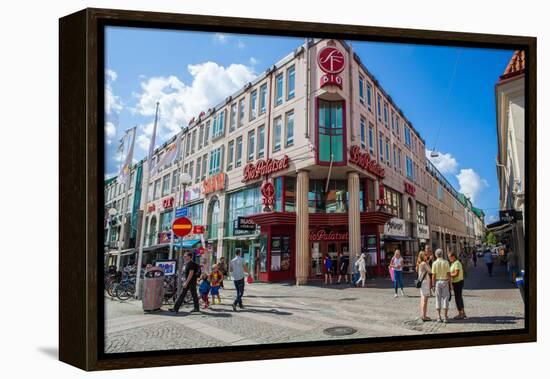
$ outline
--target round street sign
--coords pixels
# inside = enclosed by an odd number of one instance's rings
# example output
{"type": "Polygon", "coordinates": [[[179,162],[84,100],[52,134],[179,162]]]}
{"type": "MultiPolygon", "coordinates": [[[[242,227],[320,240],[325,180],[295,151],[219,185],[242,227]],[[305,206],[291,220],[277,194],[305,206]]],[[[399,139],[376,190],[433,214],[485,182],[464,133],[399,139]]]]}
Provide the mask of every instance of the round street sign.
{"type": "Polygon", "coordinates": [[[180,217],[180,218],[175,219],[172,225],[172,229],[175,235],[179,237],[183,237],[190,233],[192,229],[192,223],[188,218],[184,217],[180,217]]]}

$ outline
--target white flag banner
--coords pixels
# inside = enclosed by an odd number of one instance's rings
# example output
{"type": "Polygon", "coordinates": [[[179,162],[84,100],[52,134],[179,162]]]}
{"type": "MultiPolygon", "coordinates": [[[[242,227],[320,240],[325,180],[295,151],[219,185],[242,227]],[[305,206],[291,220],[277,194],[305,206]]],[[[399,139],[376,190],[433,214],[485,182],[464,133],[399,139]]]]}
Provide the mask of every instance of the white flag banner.
{"type": "Polygon", "coordinates": [[[118,176],[117,182],[121,184],[126,184],[129,178],[130,174],[131,167],[133,159],[134,145],[135,141],[136,129],[134,126],[134,128],[127,130],[123,140],[129,140],[131,134],[131,142],[127,153],[126,158],[118,176]]]}
{"type": "Polygon", "coordinates": [[[161,158],[151,170],[149,175],[153,176],[159,172],[163,167],[172,164],[176,160],[180,153],[181,145],[181,141],[183,133],[184,132],[180,132],[177,136],[175,141],[168,145],[161,158]]]}
{"type": "Polygon", "coordinates": [[[157,102],[155,118],[152,134],[150,142],[148,157],[147,161],[148,165],[149,177],[150,177],[154,174],[152,174],[154,167],[152,163],[152,158],[153,158],[156,140],[156,133],[158,121],[159,111],[159,103],[157,102]]]}

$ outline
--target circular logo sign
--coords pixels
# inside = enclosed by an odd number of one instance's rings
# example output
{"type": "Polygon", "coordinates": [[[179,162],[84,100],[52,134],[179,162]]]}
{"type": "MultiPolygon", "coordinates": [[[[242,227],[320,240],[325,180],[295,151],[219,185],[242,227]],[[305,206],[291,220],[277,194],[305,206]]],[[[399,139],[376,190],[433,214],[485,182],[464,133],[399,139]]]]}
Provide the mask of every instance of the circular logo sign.
{"type": "Polygon", "coordinates": [[[264,182],[261,187],[260,190],[263,196],[266,197],[270,197],[274,196],[275,191],[273,183],[269,182],[264,182]]]}
{"type": "Polygon", "coordinates": [[[336,48],[331,46],[327,46],[320,50],[318,57],[318,64],[323,71],[329,74],[337,74],[343,71],[345,66],[345,58],[342,52],[336,48]]]}
{"type": "Polygon", "coordinates": [[[192,229],[192,223],[188,218],[184,217],[180,217],[175,220],[174,221],[172,225],[172,229],[175,235],[179,237],[183,237],[190,233],[192,229]]]}

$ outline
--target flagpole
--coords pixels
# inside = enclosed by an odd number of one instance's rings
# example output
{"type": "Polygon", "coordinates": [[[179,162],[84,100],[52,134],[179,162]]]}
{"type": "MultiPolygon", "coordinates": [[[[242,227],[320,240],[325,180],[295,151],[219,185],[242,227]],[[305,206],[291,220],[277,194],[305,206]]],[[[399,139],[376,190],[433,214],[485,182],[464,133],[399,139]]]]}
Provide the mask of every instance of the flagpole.
{"type": "MultiPolygon", "coordinates": [[[[124,239],[124,229],[127,222],[126,214],[128,213],[129,204],[129,199],[128,199],[130,183],[131,176],[130,173],[130,168],[128,176],[125,180],[125,189],[124,196],[122,200],[121,211],[122,215],[121,224],[121,230],[119,234],[119,239],[117,249],[117,271],[120,271],[121,267],[121,254],[122,246],[124,239]],[[126,203],[126,207],[124,209],[124,203],[126,203]]],[[[131,167],[133,156],[133,148],[135,141],[135,135],[137,126],[133,128],[128,130],[133,130],[132,142],[128,149],[127,155],[131,154],[129,167],[131,167]]]]}
{"type": "Polygon", "coordinates": [[[157,102],[153,132],[151,139],[148,159],[147,160],[147,168],[144,173],[146,179],[144,182],[144,189],[145,187],[143,198],[144,199],[143,206],[144,206],[141,225],[139,246],[138,253],[138,258],[136,270],[136,283],[135,287],[136,289],[135,296],[137,299],[141,299],[140,287],[141,277],[140,278],[143,255],[143,251],[144,239],[146,231],[146,221],[148,197],[150,178],[151,161],[154,150],[156,135],[157,124],[158,120],[159,102],[157,102]]]}

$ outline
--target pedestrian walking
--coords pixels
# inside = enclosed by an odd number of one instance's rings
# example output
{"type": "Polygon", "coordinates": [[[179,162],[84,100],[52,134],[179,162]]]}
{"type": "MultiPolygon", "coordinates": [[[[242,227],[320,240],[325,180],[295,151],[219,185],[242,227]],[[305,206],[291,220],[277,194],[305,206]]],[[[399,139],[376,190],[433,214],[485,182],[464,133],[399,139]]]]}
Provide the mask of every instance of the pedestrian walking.
{"type": "Polygon", "coordinates": [[[220,286],[223,290],[224,287],[223,278],[225,278],[227,276],[228,272],[228,267],[227,262],[226,262],[224,257],[222,256],[219,261],[218,266],[219,269],[223,277],[221,281],[220,286]]]}
{"type": "Polygon", "coordinates": [[[391,260],[389,265],[390,269],[393,269],[394,273],[394,285],[395,293],[394,297],[398,297],[398,288],[401,296],[404,296],[403,285],[403,258],[401,257],[400,250],[396,249],[394,255],[391,260]]]}
{"type": "Polygon", "coordinates": [[[245,272],[248,273],[248,268],[241,256],[241,250],[236,248],[235,254],[235,258],[231,260],[229,266],[229,270],[232,274],[235,287],[236,291],[236,297],[232,305],[233,311],[236,311],[237,304],[241,309],[245,309],[242,302],[242,297],[244,296],[245,278],[245,272]]]}
{"type": "Polygon", "coordinates": [[[474,267],[477,267],[477,252],[474,250],[472,254],[472,260],[474,264],[474,267]]]}
{"type": "Polygon", "coordinates": [[[197,292],[197,280],[199,268],[197,264],[193,260],[193,252],[188,251],[184,255],[184,260],[183,275],[182,279],[184,282],[182,286],[183,289],[176,301],[173,308],[168,310],[177,314],[188,292],[190,291],[193,299],[193,303],[194,307],[191,313],[196,312],[200,312],[199,306],[199,302],[197,292]]]}
{"type": "Polygon", "coordinates": [[[484,261],[487,267],[489,276],[492,277],[493,263],[493,259],[491,251],[488,249],[487,249],[484,254],[484,261]]]}
{"type": "Polygon", "coordinates": [[[332,260],[328,254],[324,256],[325,278],[325,282],[323,283],[327,284],[327,280],[329,284],[332,284],[332,272],[331,274],[332,268],[332,260]]]}
{"type": "Polygon", "coordinates": [[[425,251],[420,251],[418,255],[416,266],[416,271],[418,275],[417,283],[421,283],[416,285],[420,290],[420,305],[421,317],[422,321],[432,321],[427,315],[427,311],[428,299],[430,295],[431,283],[429,279],[429,274],[431,274],[431,269],[428,263],[428,256],[425,251]]]}
{"type": "Polygon", "coordinates": [[[516,253],[511,249],[509,249],[506,259],[507,265],[508,276],[508,280],[513,283],[515,283],[515,278],[517,274],[518,266],[518,257],[516,253]]]}
{"type": "Polygon", "coordinates": [[[352,272],[351,276],[350,285],[352,287],[356,287],[355,282],[358,280],[359,276],[359,272],[357,268],[356,263],[359,259],[359,255],[357,254],[352,254],[351,257],[350,264],[351,272],[352,272]]]}
{"type": "Polygon", "coordinates": [[[208,275],[204,273],[201,276],[201,281],[199,287],[199,293],[204,304],[205,309],[209,307],[209,295],[211,288],[211,284],[208,279],[208,275]]]}
{"type": "Polygon", "coordinates": [[[362,283],[362,287],[365,287],[366,275],[366,262],[365,255],[363,252],[360,257],[355,263],[355,265],[359,274],[359,279],[355,282],[355,286],[357,286],[361,281],[362,283]]]}
{"type": "Polygon", "coordinates": [[[343,253],[340,257],[338,277],[338,285],[339,283],[340,285],[342,276],[343,276],[346,284],[350,281],[350,276],[348,272],[349,262],[349,256],[347,255],[343,255],[343,253]]]}
{"type": "Polygon", "coordinates": [[[463,295],[464,279],[464,273],[463,266],[459,259],[456,258],[456,253],[452,252],[448,255],[451,263],[450,270],[450,274],[452,281],[452,286],[455,297],[455,302],[457,307],[458,313],[453,319],[466,319],[466,315],[464,309],[463,295]]]}
{"type": "Polygon", "coordinates": [[[221,304],[220,290],[221,284],[223,280],[224,277],[219,268],[217,264],[216,264],[212,266],[212,271],[210,275],[210,282],[212,287],[210,292],[212,297],[212,304],[215,304],[215,302],[217,296],[218,304],[221,304]]]}
{"type": "Polygon", "coordinates": [[[437,249],[435,253],[436,259],[432,266],[432,286],[435,287],[436,307],[439,322],[448,322],[448,312],[450,296],[450,282],[451,284],[450,267],[449,262],[443,258],[443,249],[437,249]],[[441,309],[444,309],[444,320],[441,316],[441,309]]]}

